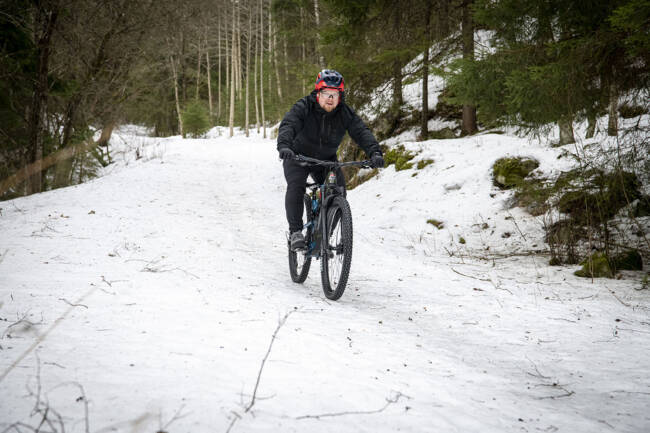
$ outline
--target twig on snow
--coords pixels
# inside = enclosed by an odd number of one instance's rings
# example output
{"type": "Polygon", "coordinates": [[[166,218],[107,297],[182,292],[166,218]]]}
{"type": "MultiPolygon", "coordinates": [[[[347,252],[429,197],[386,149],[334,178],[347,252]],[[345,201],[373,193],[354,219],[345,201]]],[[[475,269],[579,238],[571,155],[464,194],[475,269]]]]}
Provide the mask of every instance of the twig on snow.
{"type": "Polygon", "coordinates": [[[623,305],[627,307],[633,308],[632,307],[630,304],[626,303],[619,298],[615,293],[615,292],[608,288],[608,290],[616,300],[617,300],[623,305]]]}
{"type": "Polygon", "coordinates": [[[182,410],[184,409],[185,405],[181,405],[179,408],[170,420],[163,426],[162,425],[162,416],[163,415],[159,414],[159,423],[160,427],[158,431],[155,433],[166,433],[167,428],[174,422],[185,417],[189,415],[191,413],[188,413],[181,415],[182,410]]]}
{"type": "MultiPolygon", "coordinates": [[[[4,380],[9,373],[30,353],[41,344],[44,339],[64,320],[74,307],[70,307],[58,318],[54,322],[43,334],[39,335],[31,345],[12,363],[0,374],[0,383],[4,380]]],[[[82,296],[78,299],[77,303],[79,303],[89,296],[98,288],[95,286],[89,290],[82,296]]]]}
{"type": "Polygon", "coordinates": [[[295,417],[296,420],[307,419],[318,419],[328,417],[334,417],[350,415],[359,415],[374,414],[383,412],[387,407],[398,402],[401,397],[411,398],[400,392],[396,392],[393,398],[386,398],[386,403],[380,408],[375,410],[361,411],[346,411],[313,415],[304,415],[295,417]]]}
{"type": "Polygon", "coordinates": [[[87,309],[88,309],[88,306],[83,304],[75,303],[71,303],[71,302],[64,298],[57,298],[60,300],[73,307],[83,307],[87,309]]]}
{"type": "Polygon", "coordinates": [[[481,281],[492,282],[492,281],[493,280],[489,279],[480,278],[464,274],[456,270],[452,267],[451,266],[451,270],[456,273],[462,276],[470,278],[481,281]]]}
{"type": "Polygon", "coordinates": [[[289,315],[296,310],[291,310],[285,314],[283,318],[279,320],[278,324],[273,334],[266,353],[261,363],[256,382],[251,399],[251,400],[244,410],[245,413],[248,413],[255,403],[256,395],[257,391],[261,378],[262,373],[267,359],[270,353],[274,342],[278,333],[281,328],[285,323],[289,315]]]}

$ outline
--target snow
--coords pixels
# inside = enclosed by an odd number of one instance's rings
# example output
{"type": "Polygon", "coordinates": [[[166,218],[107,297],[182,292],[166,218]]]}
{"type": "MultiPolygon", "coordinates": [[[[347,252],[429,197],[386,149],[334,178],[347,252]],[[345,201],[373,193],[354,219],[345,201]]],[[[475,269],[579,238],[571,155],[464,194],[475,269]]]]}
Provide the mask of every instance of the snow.
{"type": "Polygon", "coordinates": [[[121,129],[111,141],[117,162],[106,168],[103,176],[87,183],[0,203],[0,430],[18,421],[37,427],[43,416],[32,412],[39,401],[59,413],[67,431],[245,431],[373,432],[384,431],[501,432],[505,431],[640,432],[650,429],[650,329],[648,293],[639,289],[638,273],[625,274],[622,280],[585,280],[572,275],[573,267],[548,267],[546,256],[526,254],[544,246],[539,221],[518,209],[506,209],[509,195],[491,187],[489,168],[498,157],[519,155],[537,158],[546,172],[564,168],[559,151],[529,140],[490,133],[462,139],[413,142],[402,136],[400,143],[435,162],[424,169],[396,171],[390,166],[348,194],[354,218],[354,253],[348,289],[339,302],[328,301],[321,292],[318,262],[303,285],[292,284],[287,267],[284,206],[284,179],[273,140],[210,131],[208,139],[151,138],[146,131],[121,129]],[[246,412],[271,341],[251,411],[246,412]],[[431,217],[445,222],[442,231],[425,222],[431,217]],[[89,430],[85,427],[84,402],[88,404],[89,430]],[[499,253],[520,252],[509,259],[499,253]]]}

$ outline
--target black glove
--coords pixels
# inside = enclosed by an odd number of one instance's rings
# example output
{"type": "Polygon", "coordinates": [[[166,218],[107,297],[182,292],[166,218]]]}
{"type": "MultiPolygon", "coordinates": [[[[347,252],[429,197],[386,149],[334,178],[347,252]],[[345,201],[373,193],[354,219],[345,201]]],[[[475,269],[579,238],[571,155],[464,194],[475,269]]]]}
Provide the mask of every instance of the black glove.
{"type": "Polygon", "coordinates": [[[381,153],[377,152],[376,152],[371,155],[371,163],[372,167],[377,168],[383,168],[385,163],[381,153]]]}
{"type": "Polygon", "coordinates": [[[286,148],[281,148],[279,151],[279,155],[280,159],[285,160],[292,159],[296,156],[295,155],[294,151],[289,148],[284,147],[286,148]]]}

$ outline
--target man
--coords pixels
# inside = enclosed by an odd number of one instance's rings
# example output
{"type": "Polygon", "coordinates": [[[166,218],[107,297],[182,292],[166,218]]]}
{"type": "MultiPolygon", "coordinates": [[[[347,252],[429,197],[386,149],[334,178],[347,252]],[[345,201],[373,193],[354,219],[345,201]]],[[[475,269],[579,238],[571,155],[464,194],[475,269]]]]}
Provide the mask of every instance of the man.
{"type": "MultiPolygon", "coordinates": [[[[384,167],[384,161],[381,151],[376,139],[361,119],[345,102],[343,77],[337,71],[325,69],[318,74],[314,89],[311,94],[299,100],[284,117],[279,128],[277,147],[282,160],[287,187],[285,198],[286,215],[289,224],[291,248],[294,250],[304,248],[305,243],[302,231],[303,197],[305,192],[307,178],[310,173],[317,183],[323,183],[326,170],[318,167],[303,167],[293,159],[299,154],[323,160],[335,161],[337,150],[347,130],[353,140],[365,151],[374,167],[384,167]]],[[[345,189],[345,180],[340,168],[337,172],[337,183],[345,189]]]]}

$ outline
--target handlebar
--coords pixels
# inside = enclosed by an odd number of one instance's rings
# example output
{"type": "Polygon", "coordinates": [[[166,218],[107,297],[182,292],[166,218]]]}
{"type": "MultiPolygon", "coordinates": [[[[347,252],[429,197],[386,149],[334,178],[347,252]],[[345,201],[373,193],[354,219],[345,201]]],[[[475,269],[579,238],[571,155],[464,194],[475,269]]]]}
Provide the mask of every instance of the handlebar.
{"type": "Polygon", "coordinates": [[[308,164],[317,165],[336,168],[348,166],[360,166],[366,168],[372,168],[371,162],[370,160],[356,161],[343,162],[333,161],[320,160],[315,158],[308,157],[303,155],[296,155],[293,159],[306,165],[308,164]]]}

